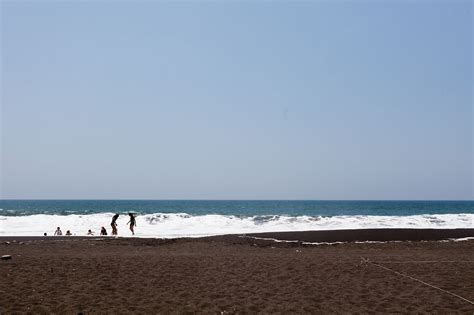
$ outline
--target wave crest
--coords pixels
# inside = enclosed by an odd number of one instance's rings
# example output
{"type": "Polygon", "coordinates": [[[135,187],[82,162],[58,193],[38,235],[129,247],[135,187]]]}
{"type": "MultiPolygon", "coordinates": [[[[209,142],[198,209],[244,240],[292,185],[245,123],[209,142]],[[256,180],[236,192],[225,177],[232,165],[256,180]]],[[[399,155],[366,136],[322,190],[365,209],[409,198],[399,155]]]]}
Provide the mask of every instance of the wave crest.
{"type": "MultiPolygon", "coordinates": [[[[381,228],[474,228],[474,214],[465,213],[457,214],[441,214],[398,216],[371,216],[359,215],[349,216],[345,215],[337,216],[299,216],[277,215],[241,216],[212,214],[204,215],[192,215],[185,213],[156,213],[137,216],[136,235],[140,237],[193,237],[215,235],[286,231],[323,230],[354,229],[381,228]]],[[[36,236],[41,235],[45,232],[52,234],[57,226],[61,227],[63,231],[69,230],[75,235],[85,235],[89,228],[98,233],[103,226],[109,229],[113,213],[101,213],[99,214],[71,215],[48,215],[44,214],[24,216],[0,216],[0,235],[19,236],[36,236]]],[[[121,215],[117,221],[119,236],[131,236],[127,226],[128,215],[121,215]]]]}

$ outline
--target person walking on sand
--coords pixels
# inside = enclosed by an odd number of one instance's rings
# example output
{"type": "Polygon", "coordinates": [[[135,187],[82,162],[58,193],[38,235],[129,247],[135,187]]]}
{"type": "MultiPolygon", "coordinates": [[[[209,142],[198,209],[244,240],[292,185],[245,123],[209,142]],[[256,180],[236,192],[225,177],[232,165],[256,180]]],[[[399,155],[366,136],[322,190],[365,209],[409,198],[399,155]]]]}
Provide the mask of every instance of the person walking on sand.
{"type": "Polygon", "coordinates": [[[130,220],[127,224],[129,223],[130,225],[130,229],[132,233],[133,236],[134,234],[134,227],[136,226],[136,222],[135,215],[133,213],[129,213],[130,219],[130,220]]]}
{"type": "Polygon", "coordinates": [[[118,213],[114,215],[112,219],[111,225],[112,229],[112,235],[116,235],[118,234],[117,229],[117,225],[116,220],[118,219],[119,215],[118,213]]]}
{"type": "Polygon", "coordinates": [[[54,232],[54,236],[62,236],[62,232],[60,228],[61,227],[57,227],[56,231],[54,232]]]}

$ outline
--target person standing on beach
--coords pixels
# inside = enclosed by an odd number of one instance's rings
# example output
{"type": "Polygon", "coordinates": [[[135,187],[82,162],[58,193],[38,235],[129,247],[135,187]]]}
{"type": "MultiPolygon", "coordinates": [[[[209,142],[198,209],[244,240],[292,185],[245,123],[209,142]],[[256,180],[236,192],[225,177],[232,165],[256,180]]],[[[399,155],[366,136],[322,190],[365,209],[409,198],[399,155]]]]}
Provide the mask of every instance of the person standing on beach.
{"type": "Polygon", "coordinates": [[[62,236],[62,232],[60,228],[61,227],[57,227],[57,229],[54,234],[54,236],[62,236]]]}
{"type": "Polygon", "coordinates": [[[117,229],[117,225],[116,220],[118,219],[119,215],[118,213],[114,215],[112,219],[111,225],[112,229],[112,235],[116,235],[118,234],[117,229]]]}
{"type": "Polygon", "coordinates": [[[136,222],[135,215],[133,213],[129,213],[130,219],[130,221],[126,224],[130,223],[130,229],[132,233],[133,236],[134,234],[134,227],[136,226],[136,222]]]}

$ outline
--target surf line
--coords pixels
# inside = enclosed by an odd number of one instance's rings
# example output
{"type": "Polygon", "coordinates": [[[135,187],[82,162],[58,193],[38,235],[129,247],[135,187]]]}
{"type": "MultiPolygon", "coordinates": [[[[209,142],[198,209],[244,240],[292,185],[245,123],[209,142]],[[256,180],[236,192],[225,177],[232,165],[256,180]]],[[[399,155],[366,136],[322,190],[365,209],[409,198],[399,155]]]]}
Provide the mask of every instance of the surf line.
{"type": "Polygon", "coordinates": [[[334,242],[308,242],[297,240],[283,240],[272,238],[257,237],[244,235],[241,235],[238,237],[243,238],[247,238],[256,240],[271,241],[275,242],[276,243],[295,243],[305,245],[331,245],[344,244],[345,242],[336,241],[334,242]]]}
{"type": "MultiPolygon", "coordinates": [[[[328,245],[347,244],[351,243],[360,244],[380,244],[393,243],[397,243],[406,242],[403,240],[376,241],[365,240],[367,241],[344,241],[322,242],[309,242],[298,240],[284,240],[272,238],[259,237],[246,235],[247,234],[243,234],[238,236],[240,238],[246,238],[258,240],[271,241],[278,243],[296,243],[304,245],[328,245]]],[[[469,237],[467,238],[453,238],[445,240],[429,240],[425,241],[423,240],[419,242],[451,242],[466,241],[473,240],[474,237],[469,237]]],[[[467,261],[470,262],[472,261],[467,261]]]]}
{"type": "Polygon", "coordinates": [[[474,261],[470,261],[466,260],[464,262],[463,260],[457,261],[445,261],[431,260],[427,260],[425,261],[380,261],[377,263],[381,264],[383,263],[396,264],[400,264],[419,263],[474,263],[474,261]]]}
{"type": "Polygon", "coordinates": [[[303,245],[334,245],[354,243],[357,244],[376,244],[395,243],[404,242],[402,241],[397,240],[391,241],[344,241],[322,242],[310,242],[298,240],[284,240],[272,238],[259,237],[244,235],[240,235],[237,237],[243,238],[256,239],[254,240],[272,241],[278,243],[295,243],[303,245]]]}
{"type": "Polygon", "coordinates": [[[451,295],[465,301],[466,302],[472,304],[470,305],[474,305],[474,302],[469,300],[468,299],[456,294],[449,291],[433,285],[403,273],[399,272],[387,267],[375,262],[371,262],[368,258],[362,258],[362,262],[371,264],[389,271],[399,275],[413,280],[433,288],[451,295]]]}

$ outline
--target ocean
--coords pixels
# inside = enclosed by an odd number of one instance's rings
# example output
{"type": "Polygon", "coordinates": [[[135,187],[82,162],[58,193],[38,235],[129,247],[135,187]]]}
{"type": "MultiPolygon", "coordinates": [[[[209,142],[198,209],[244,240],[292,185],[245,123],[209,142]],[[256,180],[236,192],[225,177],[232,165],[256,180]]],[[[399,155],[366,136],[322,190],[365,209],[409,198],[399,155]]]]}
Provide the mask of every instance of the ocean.
{"type": "Polygon", "coordinates": [[[69,230],[75,235],[85,235],[89,229],[98,234],[102,225],[110,232],[110,222],[113,215],[119,212],[118,227],[119,236],[131,236],[127,226],[129,211],[137,214],[137,226],[135,230],[137,237],[195,237],[212,235],[288,231],[355,229],[378,228],[474,228],[474,201],[357,201],[263,200],[244,201],[218,200],[0,200],[0,236],[41,236],[44,232],[51,236],[58,225],[64,233],[69,230]]]}

